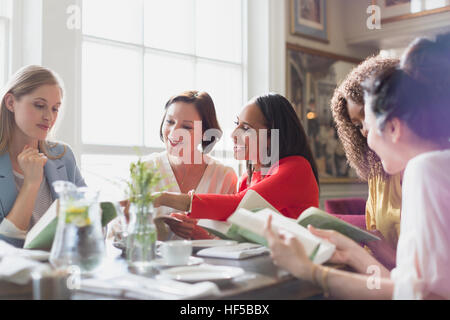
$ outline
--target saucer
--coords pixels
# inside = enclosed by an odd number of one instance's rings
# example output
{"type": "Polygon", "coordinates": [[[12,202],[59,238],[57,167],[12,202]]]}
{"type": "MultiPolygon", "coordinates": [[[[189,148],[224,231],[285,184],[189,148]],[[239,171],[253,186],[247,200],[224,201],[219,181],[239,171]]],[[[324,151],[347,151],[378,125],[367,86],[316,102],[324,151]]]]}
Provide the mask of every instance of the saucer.
{"type": "Polygon", "coordinates": [[[245,272],[242,268],[225,266],[220,266],[204,264],[199,266],[194,266],[178,267],[165,270],[160,272],[162,273],[156,277],[158,278],[175,280],[193,283],[198,282],[206,281],[210,281],[218,283],[225,283],[231,280],[244,274],[245,272]]]}
{"type": "Polygon", "coordinates": [[[188,266],[192,266],[201,264],[205,261],[202,258],[190,256],[187,262],[188,263],[180,264],[170,264],[167,262],[162,258],[157,259],[153,260],[153,264],[157,267],[173,267],[188,266]]]}

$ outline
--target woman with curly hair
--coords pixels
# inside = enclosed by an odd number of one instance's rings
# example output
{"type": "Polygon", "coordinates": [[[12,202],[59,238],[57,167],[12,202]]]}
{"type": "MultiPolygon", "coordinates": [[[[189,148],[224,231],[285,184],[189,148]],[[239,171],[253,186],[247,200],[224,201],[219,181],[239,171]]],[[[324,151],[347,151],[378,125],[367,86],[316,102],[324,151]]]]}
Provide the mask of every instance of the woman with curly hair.
{"type": "Polygon", "coordinates": [[[380,237],[382,241],[368,242],[367,246],[372,252],[389,270],[395,266],[395,252],[400,230],[401,192],[401,174],[390,176],[384,171],[380,158],[367,145],[367,130],[364,125],[364,96],[362,84],[370,76],[379,74],[399,63],[397,59],[384,58],[378,55],[370,57],[353,69],[346,78],[335,91],[331,103],[331,108],[338,134],[346,154],[350,166],[355,169],[361,180],[368,181],[369,195],[366,205],[366,228],[373,233],[380,237]]]}
{"type": "Polygon", "coordinates": [[[333,230],[321,230],[308,226],[312,233],[336,245],[336,249],[329,263],[348,263],[357,272],[350,272],[315,264],[310,259],[301,243],[295,236],[284,230],[272,230],[270,216],[267,221],[265,233],[275,264],[301,279],[315,284],[323,289],[324,295],[342,299],[450,299],[450,232],[450,202],[450,95],[450,32],[430,39],[422,38],[416,39],[405,52],[399,65],[389,68],[363,84],[365,95],[365,120],[368,146],[381,158],[384,171],[391,175],[403,172],[401,233],[398,241],[396,266],[391,272],[354,241],[333,230]]]}

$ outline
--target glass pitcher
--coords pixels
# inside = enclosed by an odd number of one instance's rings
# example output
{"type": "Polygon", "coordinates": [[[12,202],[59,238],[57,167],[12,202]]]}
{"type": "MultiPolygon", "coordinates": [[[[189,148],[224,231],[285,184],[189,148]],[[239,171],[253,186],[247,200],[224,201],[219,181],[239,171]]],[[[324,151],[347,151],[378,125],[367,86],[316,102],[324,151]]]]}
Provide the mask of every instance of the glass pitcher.
{"type": "Polygon", "coordinates": [[[50,263],[57,268],[66,268],[70,266],[78,266],[82,273],[92,272],[101,266],[105,257],[105,244],[102,231],[101,218],[101,212],[98,200],[98,192],[85,187],[81,188],[77,188],[74,184],[66,181],[57,181],[53,183],[54,191],[59,195],[59,211],[57,228],[49,259],[50,263]]]}

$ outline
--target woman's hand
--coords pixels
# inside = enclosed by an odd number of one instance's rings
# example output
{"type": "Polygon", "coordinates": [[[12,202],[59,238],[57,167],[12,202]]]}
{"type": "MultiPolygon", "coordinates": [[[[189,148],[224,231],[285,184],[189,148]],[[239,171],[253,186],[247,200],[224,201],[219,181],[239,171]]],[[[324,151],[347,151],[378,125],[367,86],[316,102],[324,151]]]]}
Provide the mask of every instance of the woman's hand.
{"type": "Polygon", "coordinates": [[[209,234],[206,230],[202,228],[197,225],[198,220],[187,217],[185,214],[179,213],[172,213],[171,216],[177,218],[183,222],[167,221],[166,223],[175,234],[183,238],[188,239],[210,239],[215,238],[209,234]]]}
{"type": "Polygon", "coordinates": [[[181,211],[188,211],[190,207],[190,195],[186,194],[164,191],[166,192],[156,192],[151,195],[156,196],[153,202],[154,207],[157,208],[161,206],[165,206],[181,211]]]}
{"type": "Polygon", "coordinates": [[[362,247],[352,240],[338,232],[333,230],[329,230],[317,229],[310,225],[308,225],[308,230],[314,235],[321,238],[325,239],[336,246],[335,252],[329,261],[332,263],[341,264],[345,264],[349,265],[351,263],[353,254],[357,251],[362,250],[362,247]]]}
{"type": "Polygon", "coordinates": [[[170,220],[166,221],[166,223],[175,234],[183,238],[187,239],[191,239],[191,236],[194,229],[197,223],[197,219],[192,219],[186,216],[186,214],[180,213],[173,213],[169,215],[171,216],[180,220],[181,220],[181,222],[171,221],[170,220]]]}
{"type": "Polygon", "coordinates": [[[369,241],[365,243],[370,250],[373,254],[375,258],[379,261],[389,270],[393,269],[396,265],[396,251],[386,240],[383,236],[380,231],[376,230],[369,230],[368,232],[377,236],[382,240],[378,241],[369,241]]]}
{"type": "Polygon", "coordinates": [[[296,277],[308,280],[312,280],[312,271],[313,265],[306,253],[303,246],[297,238],[291,234],[280,230],[278,233],[272,230],[272,216],[269,216],[265,228],[264,233],[269,245],[271,252],[271,256],[275,264],[287,270],[296,277]]]}
{"type": "Polygon", "coordinates": [[[39,187],[43,179],[44,171],[44,167],[48,159],[43,153],[39,153],[38,149],[30,147],[26,145],[21,153],[17,156],[17,160],[20,167],[23,173],[24,179],[24,185],[39,187]]]}
{"type": "Polygon", "coordinates": [[[163,196],[163,192],[155,192],[151,194],[153,195],[151,196],[156,197],[153,201],[153,205],[156,209],[157,208],[163,205],[164,201],[163,196]]]}
{"type": "Polygon", "coordinates": [[[119,205],[123,208],[123,212],[125,217],[126,222],[128,223],[129,221],[129,214],[130,202],[127,198],[126,200],[119,201],[119,205]]]}

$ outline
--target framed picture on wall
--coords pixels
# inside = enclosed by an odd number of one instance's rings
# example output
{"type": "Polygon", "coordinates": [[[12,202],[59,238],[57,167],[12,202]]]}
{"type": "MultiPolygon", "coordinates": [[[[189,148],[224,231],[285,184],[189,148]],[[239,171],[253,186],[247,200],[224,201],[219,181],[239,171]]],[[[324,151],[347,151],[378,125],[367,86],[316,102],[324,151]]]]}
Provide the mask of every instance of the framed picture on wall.
{"type": "Polygon", "coordinates": [[[381,12],[381,24],[386,23],[395,22],[428,15],[450,11],[450,0],[372,0],[372,4],[380,6],[381,12]]]}
{"type": "Polygon", "coordinates": [[[286,63],[287,67],[286,76],[287,97],[294,107],[306,131],[312,151],[316,161],[319,173],[320,183],[354,183],[359,181],[355,171],[348,165],[345,153],[337,135],[330,108],[330,102],[336,87],[344,80],[346,76],[355,66],[361,62],[359,59],[332,54],[288,43],[286,53],[286,63]]]}
{"type": "Polygon", "coordinates": [[[291,33],[295,35],[328,43],[327,20],[327,0],[291,0],[290,5],[291,33]]]}

